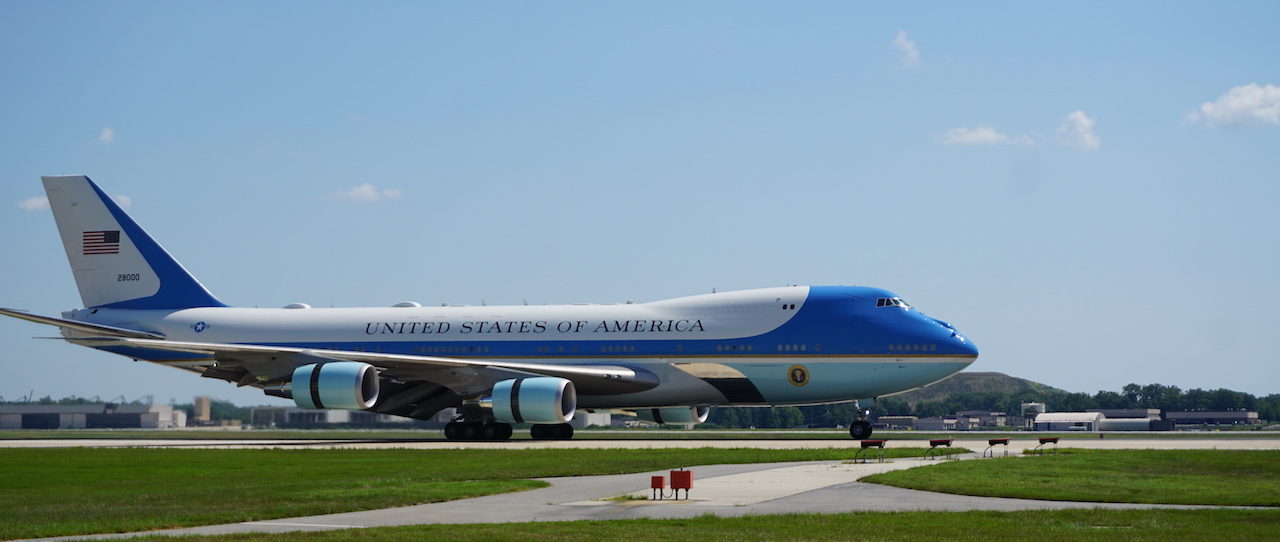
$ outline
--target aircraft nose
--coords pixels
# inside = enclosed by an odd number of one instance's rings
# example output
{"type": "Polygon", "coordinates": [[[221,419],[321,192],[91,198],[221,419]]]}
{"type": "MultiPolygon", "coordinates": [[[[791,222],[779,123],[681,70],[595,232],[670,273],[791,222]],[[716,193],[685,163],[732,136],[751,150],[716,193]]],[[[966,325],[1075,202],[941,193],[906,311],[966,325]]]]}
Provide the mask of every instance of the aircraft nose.
{"type": "Polygon", "coordinates": [[[957,332],[955,338],[959,344],[957,345],[960,355],[972,356],[977,357],[979,354],[979,350],[974,342],[963,335],[957,332]]]}
{"type": "Polygon", "coordinates": [[[978,348],[970,339],[961,333],[952,325],[944,321],[929,317],[930,320],[942,328],[933,330],[946,335],[946,339],[941,339],[940,344],[947,344],[949,351],[958,356],[972,356],[976,358],[979,354],[978,348]]]}

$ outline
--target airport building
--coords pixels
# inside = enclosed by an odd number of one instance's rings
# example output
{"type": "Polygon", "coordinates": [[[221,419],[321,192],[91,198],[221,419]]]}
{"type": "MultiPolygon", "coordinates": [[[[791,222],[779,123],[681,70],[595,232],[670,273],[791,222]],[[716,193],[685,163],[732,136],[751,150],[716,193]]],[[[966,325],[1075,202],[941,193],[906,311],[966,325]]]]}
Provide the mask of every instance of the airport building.
{"type": "Polygon", "coordinates": [[[194,398],[193,411],[193,421],[195,425],[204,425],[212,423],[211,413],[212,400],[210,396],[198,396],[194,398]]]}
{"type": "Polygon", "coordinates": [[[586,410],[576,410],[573,418],[569,423],[576,429],[583,429],[592,426],[612,426],[612,416],[610,411],[606,411],[590,412],[586,410]]]}
{"type": "Polygon", "coordinates": [[[321,409],[309,409],[294,407],[255,407],[251,409],[250,423],[256,427],[303,427],[339,424],[356,425],[408,424],[416,421],[415,419],[359,410],[321,409]]]}
{"type": "Polygon", "coordinates": [[[1166,412],[1165,418],[1175,426],[1182,425],[1253,425],[1262,423],[1257,412],[1251,411],[1196,411],[1194,412],[1166,412]]]}
{"type": "Polygon", "coordinates": [[[1005,426],[1008,425],[1008,415],[1004,412],[994,412],[982,410],[968,410],[954,413],[956,417],[971,418],[977,418],[979,421],[978,425],[985,427],[1005,426]]]}
{"type": "Polygon", "coordinates": [[[914,416],[887,415],[876,418],[874,427],[879,429],[896,430],[906,430],[914,428],[918,418],[914,416]]]}
{"type": "Polygon", "coordinates": [[[1172,425],[1163,420],[1159,409],[1090,409],[1085,412],[1101,413],[1104,417],[1099,426],[1099,431],[1156,431],[1172,429],[1172,425]]]}
{"type": "Polygon", "coordinates": [[[921,418],[916,421],[913,427],[915,430],[926,431],[964,431],[976,429],[980,426],[980,418],[974,417],[952,416],[954,417],[943,417],[921,418]]]}
{"type": "Polygon", "coordinates": [[[1094,412],[1056,412],[1037,414],[1032,425],[1035,431],[1079,431],[1090,432],[1100,430],[1103,421],[1106,417],[1102,413],[1094,412]]]}
{"type": "Polygon", "coordinates": [[[92,403],[75,405],[50,405],[32,404],[0,405],[0,429],[74,429],[119,428],[171,429],[187,427],[186,412],[167,405],[141,404],[92,403]]]}
{"type": "Polygon", "coordinates": [[[1118,418],[1131,419],[1143,418],[1150,419],[1161,419],[1161,409],[1147,409],[1135,408],[1133,409],[1086,409],[1086,412],[1096,412],[1101,413],[1109,419],[1114,419],[1118,418]]]}

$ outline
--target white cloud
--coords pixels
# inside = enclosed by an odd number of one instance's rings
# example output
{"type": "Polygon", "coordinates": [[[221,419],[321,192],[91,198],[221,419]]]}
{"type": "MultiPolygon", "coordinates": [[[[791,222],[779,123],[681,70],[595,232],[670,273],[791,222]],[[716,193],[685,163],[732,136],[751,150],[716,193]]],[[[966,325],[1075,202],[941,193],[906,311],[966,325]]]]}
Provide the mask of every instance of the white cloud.
{"type": "Polygon", "coordinates": [[[1269,84],[1262,87],[1256,83],[1235,87],[1223,94],[1215,101],[1202,103],[1197,110],[1188,114],[1187,119],[1194,122],[1202,122],[1209,125],[1238,125],[1256,123],[1280,125],[1280,87],[1269,84]]]}
{"type": "Polygon", "coordinates": [[[1069,145],[1076,146],[1086,150],[1097,150],[1100,146],[1100,138],[1093,132],[1095,120],[1087,116],[1083,110],[1076,110],[1068,115],[1059,127],[1057,132],[1062,141],[1069,145]]]}
{"type": "Polygon", "coordinates": [[[25,199],[19,202],[19,207],[26,211],[32,212],[50,208],[49,207],[49,202],[46,196],[39,196],[25,199]]]}
{"type": "Polygon", "coordinates": [[[374,202],[386,199],[394,199],[399,197],[402,192],[397,189],[379,189],[370,183],[364,183],[351,189],[336,191],[331,196],[341,199],[360,202],[374,202]]]}
{"type": "Polygon", "coordinates": [[[987,125],[981,125],[971,128],[965,127],[948,130],[943,136],[942,143],[949,145],[976,146],[1010,144],[1030,144],[1034,143],[1029,137],[1025,136],[1010,137],[987,125]]]}
{"type": "Polygon", "coordinates": [[[113,195],[113,198],[117,204],[126,209],[131,208],[133,201],[130,196],[121,194],[113,195]]]}
{"type": "Polygon", "coordinates": [[[908,38],[908,33],[904,30],[900,30],[893,42],[903,56],[902,60],[905,66],[912,67],[919,65],[921,62],[920,54],[915,43],[908,38]]]}
{"type": "Polygon", "coordinates": [[[110,144],[115,142],[116,137],[115,130],[108,125],[101,130],[98,138],[98,142],[104,144],[110,144]]]}

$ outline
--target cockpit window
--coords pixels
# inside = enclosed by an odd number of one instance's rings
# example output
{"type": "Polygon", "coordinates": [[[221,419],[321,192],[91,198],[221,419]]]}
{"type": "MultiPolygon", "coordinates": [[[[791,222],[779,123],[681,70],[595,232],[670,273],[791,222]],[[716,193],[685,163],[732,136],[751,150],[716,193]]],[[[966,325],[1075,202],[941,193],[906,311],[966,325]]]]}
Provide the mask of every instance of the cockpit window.
{"type": "Polygon", "coordinates": [[[877,307],[897,306],[905,309],[909,309],[912,307],[901,298],[895,297],[893,298],[878,298],[876,304],[877,307]]]}

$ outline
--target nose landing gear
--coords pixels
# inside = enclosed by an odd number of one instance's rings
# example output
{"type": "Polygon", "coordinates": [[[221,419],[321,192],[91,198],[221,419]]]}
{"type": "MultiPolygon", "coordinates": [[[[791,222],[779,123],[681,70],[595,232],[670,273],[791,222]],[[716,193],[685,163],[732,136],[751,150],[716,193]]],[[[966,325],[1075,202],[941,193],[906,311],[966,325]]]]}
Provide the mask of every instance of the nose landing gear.
{"type": "Polygon", "coordinates": [[[871,424],[868,420],[870,412],[870,409],[861,408],[859,404],[855,400],[855,407],[858,412],[858,418],[854,421],[850,423],[849,430],[851,437],[856,440],[861,440],[868,439],[871,435],[873,431],[871,424]]]}

